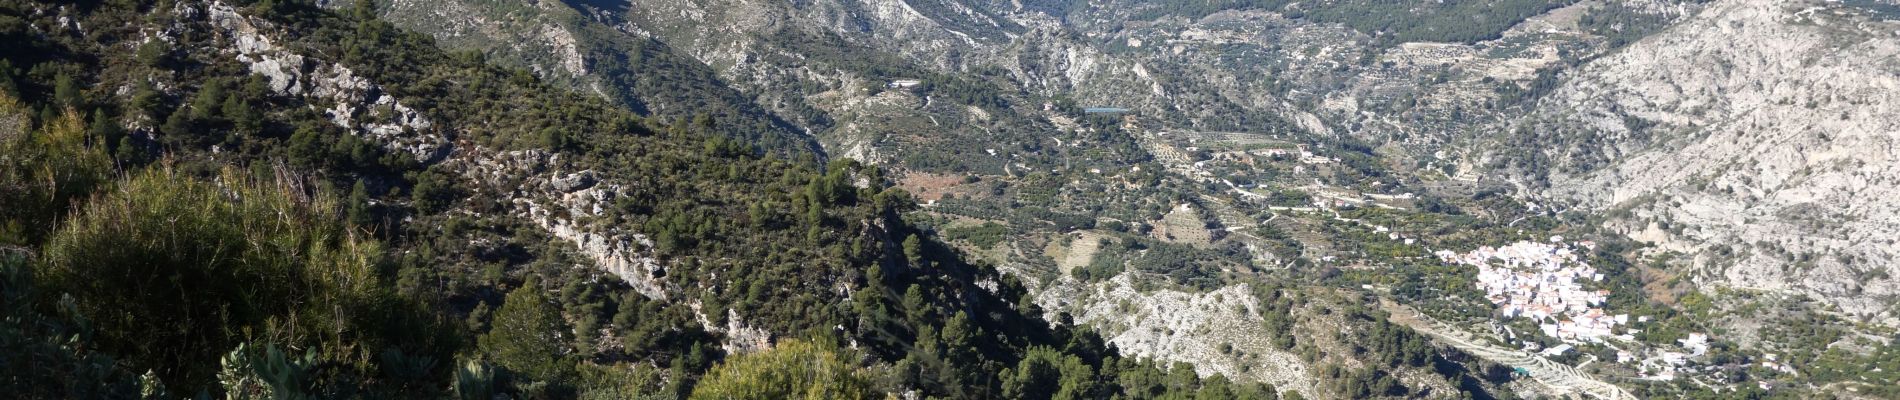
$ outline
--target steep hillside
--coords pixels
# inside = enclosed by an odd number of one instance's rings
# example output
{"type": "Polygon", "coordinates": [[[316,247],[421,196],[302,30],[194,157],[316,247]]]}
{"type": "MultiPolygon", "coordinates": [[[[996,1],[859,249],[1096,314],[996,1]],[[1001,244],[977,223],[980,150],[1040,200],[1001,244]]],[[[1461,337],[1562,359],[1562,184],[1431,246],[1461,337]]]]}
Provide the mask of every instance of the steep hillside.
{"type": "Polygon", "coordinates": [[[1900,86],[1893,73],[1900,64],[1900,20],[1877,9],[1818,2],[1718,2],[1683,23],[1574,70],[1506,140],[1512,150],[1488,152],[1504,163],[1549,171],[1532,183],[1532,190],[1557,202],[1607,212],[1610,227],[1656,246],[1652,253],[1674,255],[1682,276],[1708,290],[1721,287],[1806,294],[1861,319],[1900,324],[1894,304],[1900,289],[1892,262],[1900,248],[1890,239],[1900,228],[1892,213],[1900,175],[1891,154],[1900,121],[1892,111],[1900,86]]]}
{"type": "MultiPolygon", "coordinates": [[[[432,34],[438,44],[449,50],[479,52],[503,65],[523,68],[548,81],[582,92],[604,97],[664,123],[710,117],[722,124],[721,132],[790,156],[820,152],[815,143],[795,124],[782,119],[731,88],[703,64],[679,54],[666,45],[646,37],[621,34],[609,26],[592,22],[590,17],[557,1],[532,3],[433,1],[382,1],[372,2],[384,19],[410,30],[432,34]]],[[[357,3],[352,1],[325,2],[330,8],[347,9],[357,3]]]]}
{"type": "Polygon", "coordinates": [[[30,398],[130,397],[129,393],[366,397],[557,398],[1182,398],[1641,398],[1890,397],[1900,395],[1896,255],[1892,104],[1900,87],[1900,8],[1872,1],[1510,0],[1431,2],[1224,0],[385,1],[221,0],[59,2],[0,0],[0,354],[0,390],[30,398]]]}
{"type": "Polygon", "coordinates": [[[1271,388],[1192,376],[1169,378],[1151,362],[1122,358],[1087,329],[1045,324],[1013,280],[920,237],[898,214],[915,203],[872,168],[841,160],[819,168],[770,156],[704,122],[659,124],[594,98],[572,94],[465,54],[450,54],[357,8],[343,16],[293,2],[228,3],[183,1],[163,5],[0,3],[6,72],[0,103],[0,204],[4,309],[0,348],[29,357],[0,360],[6,391],[27,398],[172,397],[189,393],[305,397],[684,397],[758,382],[786,365],[717,367],[721,360],[737,354],[812,351],[792,338],[814,340],[853,380],[846,392],[996,398],[1061,384],[1079,396],[1271,393],[1271,388]]]}
{"type": "MultiPolygon", "coordinates": [[[[1276,338],[1296,333],[1380,328],[1388,317],[1368,311],[1337,319],[1328,305],[1304,304],[1275,326],[1179,309],[1211,293],[1232,293],[1223,305],[1254,303],[1249,287],[1266,282],[1302,282],[1294,292],[1389,296],[1477,330],[1435,333],[1463,339],[1492,362],[1542,370],[1565,364],[1515,350],[1567,342],[1519,336],[1494,320],[1471,286],[1471,272],[1432,262],[1431,251],[1491,246],[1579,231],[1580,220],[1497,195],[1497,181],[1484,179],[1489,165],[1469,156],[1491,142],[1481,133],[1514,120],[1552,90],[1564,70],[1622,47],[1697,7],[1667,2],[1487,2],[1480,23],[1465,25],[1470,9],[1382,7],[1343,1],[1304,5],[1239,3],[1207,9],[1165,4],[1013,4],[825,1],[797,3],[684,1],[637,6],[616,2],[566,2],[592,21],[565,20],[566,30],[648,39],[704,64],[732,87],[810,132],[830,155],[855,157],[890,168],[897,184],[935,202],[911,214],[927,221],[922,228],[1030,283],[1036,302],[1103,331],[1131,352],[1192,363],[1198,371],[1339,396],[1496,390],[1455,369],[1422,371],[1369,356],[1352,335],[1311,334],[1314,340],[1279,346],[1276,338]],[[1254,366],[1263,359],[1293,362],[1281,369],[1254,366]],[[1218,341],[1229,341],[1239,353],[1216,351],[1218,341]],[[1138,310],[1178,317],[1145,319],[1138,310]],[[1434,289],[1461,296],[1426,296],[1434,289]]],[[[1630,297],[1618,309],[1651,313],[1659,321],[1627,330],[1653,332],[1629,343],[1589,345],[1593,360],[1621,349],[1664,358],[1698,322],[1641,296],[1640,269],[1629,269],[1593,289],[1630,297]]],[[[1656,372],[1601,365],[1595,369],[1509,388],[1518,393],[1622,393],[1590,375],[1599,372],[1629,382],[1656,372]]],[[[491,51],[504,55],[523,48],[559,55],[557,47],[491,41],[491,51]]],[[[1682,394],[1695,386],[1659,384],[1646,389],[1649,395],[1682,394]]],[[[427,8],[385,8],[393,20],[413,20],[427,8]]],[[[457,33],[412,21],[408,25],[450,41],[457,33]]],[[[1711,369],[1732,368],[1735,358],[1701,359],[1711,369]]],[[[1626,263],[1621,252],[1598,255],[1610,264],[1626,263]]]]}

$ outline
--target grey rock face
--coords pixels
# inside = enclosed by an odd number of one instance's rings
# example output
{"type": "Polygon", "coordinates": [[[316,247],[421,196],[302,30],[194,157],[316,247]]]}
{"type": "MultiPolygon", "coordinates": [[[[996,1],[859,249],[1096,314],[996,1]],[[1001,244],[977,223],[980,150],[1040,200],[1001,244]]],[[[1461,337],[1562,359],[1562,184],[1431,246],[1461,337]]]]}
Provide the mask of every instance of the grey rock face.
{"type": "Polygon", "coordinates": [[[647,236],[607,224],[593,223],[604,218],[612,201],[623,194],[621,185],[598,180],[592,171],[562,173],[570,168],[558,157],[538,150],[476,154],[450,161],[461,166],[466,179],[490,188],[517,188],[510,193],[512,214],[546,230],[555,237],[573,244],[579,254],[594,262],[595,266],[618,277],[644,296],[665,300],[669,294],[663,279],[664,267],[654,253],[654,244],[647,236]]]}
{"type": "Polygon", "coordinates": [[[569,193],[593,187],[597,181],[592,171],[582,171],[555,178],[550,181],[553,190],[563,193],[569,193]]]}
{"type": "Polygon", "coordinates": [[[1527,127],[1564,138],[1548,149],[1507,149],[1545,152],[1554,164],[1545,196],[1612,213],[1615,228],[1662,250],[1682,253],[1702,285],[1802,293],[1838,306],[1845,312],[1894,324],[1900,282],[1893,278],[1900,253],[1900,159],[1895,158],[1900,135],[1900,45],[1900,22],[1869,17],[1866,13],[1834,3],[1799,1],[1731,1],[1715,3],[1688,21],[1580,68],[1543,102],[1527,127]]]}
{"type": "Polygon", "coordinates": [[[547,230],[555,237],[574,244],[576,251],[594,262],[596,266],[624,280],[642,295],[663,300],[667,295],[661,262],[652,255],[653,243],[646,236],[593,222],[620,193],[620,186],[604,182],[591,171],[572,171],[558,156],[538,151],[491,152],[476,148],[456,152],[431,120],[382,91],[381,87],[341,65],[303,56],[274,44],[261,23],[239,14],[234,7],[217,1],[206,8],[210,21],[228,36],[234,58],[249,65],[252,71],[265,76],[273,90],[282,95],[299,96],[314,104],[332,104],[325,112],[334,123],[363,135],[390,150],[408,153],[425,163],[441,163],[461,172],[470,184],[503,192],[513,205],[511,213],[547,230]]]}
{"type": "Polygon", "coordinates": [[[1295,354],[1275,346],[1270,335],[1261,328],[1263,321],[1255,308],[1260,303],[1246,284],[1237,284],[1202,293],[1167,290],[1138,290],[1132,274],[1124,274],[1092,285],[1067,276],[1056,279],[1038,291],[1036,302],[1045,309],[1070,311],[1077,322],[1095,326],[1117,348],[1132,357],[1149,357],[1162,361],[1191,363],[1202,377],[1219,374],[1235,379],[1272,383],[1279,389],[1314,393],[1316,389],[1307,365],[1295,354]],[[1221,352],[1222,343],[1243,353],[1255,355],[1258,359],[1243,359],[1221,352]]]}
{"type": "Polygon", "coordinates": [[[252,72],[265,76],[272,90],[281,95],[304,97],[313,104],[332,104],[321,111],[339,126],[376,139],[388,149],[413,155],[417,160],[425,163],[441,160],[451,151],[452,145],[440,135],[428,133],[436,124],[386,93],[377,85],[344,66],[300,55],[277,46],[263,31],[268,27],[238,13],[234,7],[221,2],[213,2],[206,9],[210,23],[223,30],[233,45],[229,50],[237,60],[247,64],[252,72]]]}

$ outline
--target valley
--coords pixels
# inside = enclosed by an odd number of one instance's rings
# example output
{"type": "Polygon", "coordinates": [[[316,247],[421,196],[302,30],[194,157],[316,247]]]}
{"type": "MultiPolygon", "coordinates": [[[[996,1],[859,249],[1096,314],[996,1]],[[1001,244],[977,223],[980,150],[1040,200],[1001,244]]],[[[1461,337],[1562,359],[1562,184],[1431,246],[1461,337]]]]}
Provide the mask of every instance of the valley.
{"type": "Polygon", "coordinates": [[[1900,15],[1880,2],[1822,0],[1310,1],[949,0],[651,1],[202,0],[63,2],[0,0],[0,312],[0,350],[47,360],[44,367],[0,359],[1,385],[31,398],[307,397],[610,398],[1890,398],[1900,394],[1900,278],[1895,278],[1895,101],[1900,93],[1900,15]]]}

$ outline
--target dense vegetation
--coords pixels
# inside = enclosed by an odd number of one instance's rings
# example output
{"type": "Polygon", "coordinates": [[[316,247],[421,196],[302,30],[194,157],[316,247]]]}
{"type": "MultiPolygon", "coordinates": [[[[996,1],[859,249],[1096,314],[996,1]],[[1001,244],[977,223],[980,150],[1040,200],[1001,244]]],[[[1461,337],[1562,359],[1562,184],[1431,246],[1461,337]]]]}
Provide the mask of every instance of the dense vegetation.
{"type": "Polygon", "coordinates": [[[722,85],[717,77],[704,66],[676,54],[662,43],[649,39],[630,43],[600,40],[587,58],[608,84],[602,86],[612,100],[663,122],[691,120],[700,116],[706,116],[723,122],[718,134],[758,145],[763,150],[790,156],[809,155],[819,150],[810,138],[796,132],[791,123],[782,120],[751,102],[738,92],[722,85]]]}
{"type": "Polygon", "coordinates": [[[1639,39],[1668,25],[1672,20],[1671,16],[1664,13],[1646,12],[1626,3],[1607,3],[1592,8],[1580,17],[1578,24],[1591,33],[1607,38],[1609,47],[1621,47],[1635,40],[1639,39]]]}

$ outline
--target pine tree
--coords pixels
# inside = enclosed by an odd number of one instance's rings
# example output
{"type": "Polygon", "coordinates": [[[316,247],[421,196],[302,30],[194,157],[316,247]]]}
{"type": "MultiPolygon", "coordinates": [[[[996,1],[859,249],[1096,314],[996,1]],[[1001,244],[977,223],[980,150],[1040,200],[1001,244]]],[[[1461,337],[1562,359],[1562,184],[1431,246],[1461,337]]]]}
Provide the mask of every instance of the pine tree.
{"type": "Polygon", "coordinates": [[[567,149],[573,144],[573,140],[565,131],[552,127],[548,127],[540,130],[539,135],[542,146],[552,151],[557,151],[567,149]]]}
{"type": "Polygon", "coordinates": [[[188,138],[193,134],[192,130],[193,126],[186,112],[179,110],[173,112],[166,120],[159,130],[165,135],[182,138],[188,138]]]}
{"type": "Polygon", "coordinates": [[[961,382],[951,382],[956,384],[967,385],[972,385],[983,382],[984,375],[975,371],[987,370],[977,365],[981,362],[981,354],[976,350],[977,338],[983,335],[965,312],[959,311],[947,321],[941,331],[941,342],[945,349],[945,358],[953,365],[958,365],[965,370],[964,375],[956,377],[961,382]]]}
{"type": "Polygon", "coordinates": [[[55,102],[62,107],[67,107],[79,109],[83,102],[83,98],[78,85],[72,76],[64,72],[61,72],[55,75],[54,96],[55,102]]]}
{"type": "Polygon", "coordinates": [[[17,84],[14,78],[18,74],[18,70],[13,66],[9,60],[4,59],[0,59],[0,95],[10,98],[19,98],[19,93],[17,84]]]}
{"type": "Polygon", "coordinates": [[[501,307],[495,312],[490,330],[478,339],[479,346],[494,362],[528,381],[552,383],[564,381],[573,370],[566,358],[568,353],[561,335],[566,331],[559,313],[551,307],[539,288],[539,283],[532,279],[509,293],[501,307]]]}
{"type": "Polygon", "coordinates": [[[289,142],[289,153],[291,163],[299,167],[313,169],[325,166],[330,161],[329,148],[324,139],[322,129],[317,125],[307,123],[298,127],[291,136],[289,142]]]}
{"type": "Polygon", "coordinates": [[[158,107],[161,101],[160,95],[150,81],[140,80],[134,87],[133,93],[129,106],[131,110],[139,113],[149,120],[157,120],[159,111],[158,107]]]}
{"type": "Polygon", "coordinates": [[[755,202],[748,207],[748,216],[752,226],[757,227],[765,227],[769,222],[770,212],[761,203],[755,202]]]}
{"type": "Polygon", "coordinates": [[[932,311],[929,303],[924,294],[920,285],[911,285],[906,291],[902,300],[906,315],[913,326],[926,324],[930,321],[934,320],[932,311]]]}
{"type": "Polygon", "coordinates": [[[453,186],[447,174],[433,170],[421,173],[413,189],[412,198],[415,208],[424,213],[432,214],[445,211],[461,198],[461,192],[453,186]]]}
{"type": "Polygon", "coordinates": [[[1033,348],[1018,364],[1016,368],[1004,370],[1000,378],[1003,383],[1003,393],[1005,397],[1017,399],[1043,400],[1052,398],[1061,378],[1061,374],[1052,358],[1052,352],[1045,348],[1033,348]]]}
{"type": "Polygon", "coordinates": [[[223,115],[232,123],[235,130],[240,133],[250,135],[259,134],[262,128],[263,118],[250,104],[246,99],[236,95],[226,96],[221,108],[223,115]]]}
{"type": "Polygon", "coordinates": [[[212,120],[218,117],[226,99],[226,91],[222,80],[212,79],[205,82],[191,103],[191,118],[199,120],[212,120]]]}
{"type": "Polygon", "coordinates": [[[924,262],[922,244],[920,239],[914,234],[906,237],[902,244],[903,251],[907,258],[913,266],[920,266],[924,262]]]}
{"type": "Polygon", "coordinates": [[[154,38],[140,45],[135,56],[141,64],[151,67],[157,68],[165,66],[168,62],[170,50],[170,45],[162,40],[154,38]]]}
{"type": "Polygon", "coordinates": [[[890,317],[885,304],[885,294],[886,288],[881,267],[873,265],[867,272],[865,285],[857,290],[853,297],[860,319],[860,323],[872,326],[879,326],[890,317]]]}
{"type": "Polygon", "coordinates": [[[124,133],[122,127],[114,121],[109,118],[102,110],[95,109],[92,113],[91,121],[88,127],[90,139],[95,140],[100,140],[102,144],[115,145],[119,143],[124,133]]]}
{"type": "Polygon", "coordinates": [[[365,183],[359,179],[353,184],[346,206],[345,204],[347,215],[352,224],[361,227],[367,227],[372,225],[375,221],[370,208],[369,199],[365,183]]]}
{"type": "Polygon", "coordinates": [[[141,164],[145,162],[145,151],[139,147],[138,142],[134,140],[134,137],[128,135],[120,138],[114,151],[114,158],[123,164],[132,165],[141,164]]]}

